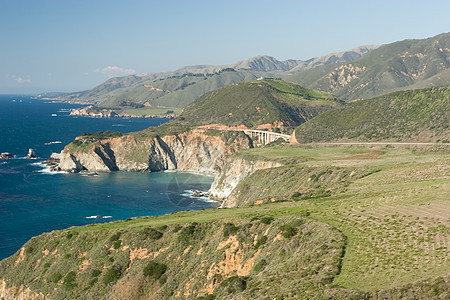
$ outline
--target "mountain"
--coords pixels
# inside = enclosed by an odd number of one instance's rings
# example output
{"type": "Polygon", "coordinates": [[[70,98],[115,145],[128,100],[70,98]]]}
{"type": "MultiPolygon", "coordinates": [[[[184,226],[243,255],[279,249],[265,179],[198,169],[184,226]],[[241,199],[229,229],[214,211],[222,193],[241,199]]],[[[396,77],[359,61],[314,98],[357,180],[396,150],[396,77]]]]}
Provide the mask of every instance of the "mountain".
{"type": "Polygon", "coordinates": [[[344,100],[365,99],[399,90],[411,89],[445,85],[450,84],[450,32],[430,38],[421,40],[406,40],[384,45],[351,62],[323,65],[288,76],[282,78],[307,87],[329,92],[344,100]]]}
{"type": "Polygon", "coordinates": [[[230,126],[244,125],[249,128],[258,128],[258,126],[271,127],[286,130],[290,127],[296,126],[327,110],[342,106],[341,102],[337,101],[331,94],[303,88],[303,87],[277,79],[265,79],[238,83],[215,90],[202,96],[186,107],[179,117],[171,122],[184,128],[188,127],[215,124],[230,126]]]}
{"type": "Polygon", "coordinates": [[[217,66],[202,65],[185,67],[172,72],[134,75],[109,79],[91,90],[62,95],[61,96],[65,101],[94,104],[103,108],[118,109],[126,107],[138,108],[147,105],[158,107],[175,107],[182,108],[207,92],[238,82],[252,80],[262,77],[274,77],[284,73],[295,72],[326,64],[350,61],[367,53],[376,48],[376,46],[363,46],[342,52],[334,53],[304,61],[291,59],[291,60],[280,61],[273,57],[265,55],[243,60],[229,65],[217,66]]]}
{"type": "Polygon", "coordinates": [[[296,128],[296,139],[300,142],[337,141],[392,141],[415,142],[442,142],[447,143],[450,139],[450,87],[436,87],[427,89],[395,92],[390,94],[370,99],[353,102],[335,110],[325,112],[296,128]]]}

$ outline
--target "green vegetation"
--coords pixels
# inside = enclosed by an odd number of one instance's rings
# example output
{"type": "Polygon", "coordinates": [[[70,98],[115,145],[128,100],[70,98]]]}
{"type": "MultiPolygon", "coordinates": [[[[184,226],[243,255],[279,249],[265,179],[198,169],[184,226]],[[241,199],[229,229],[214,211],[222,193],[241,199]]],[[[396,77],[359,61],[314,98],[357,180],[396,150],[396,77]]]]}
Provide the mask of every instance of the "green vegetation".
{"type": "Polygon", "coordinates": [[[167,271],[167,266],[163,264],[155,262],[156,261],[151,261],[143,268],[143,272],[144,276],[148,276],[153,278],[156,279],[160,279],[163,274],[167,271]]]}
{"type": "Polygon", "coordinates": [[[45,234],[31,240],[23,247],[34,251],[21,251],[0,263],[3,278],[8,278],[10,284],[24,285],[57,299],[82,297],[94,299],[126,294],[127,298],[134,299],[150,293],[160,298],[170,298],[179,293],[193,298],[204,297],[220,299],[231,297],[254,298],[299,297],[306,294],[313,298],[355,299],[386,298],[444,298],[449,295],[446,280],[450,268],[446,240],[449,234],[448,218],[445,213],[449,208],[448,200],[450,165],[447,146],[410,148],[346,146],[314,147],[275,146],[248,150],[238,154],[247,159],[277,160],[285,166],[258,171],[242,180],[247,189],[237,189],[232,196],[239,192],[244,201],[237,205],[250,205],[261,200],[271,203],[228,209],[182,212],[163,216],[131,219],[126,221],[72,228],[45,234]],[[305,197],[303,186],[307,188],[315,197],[305,197]],[[330,194],[321,194],[320,190],[332,190],[330,194]],[[116,249],[113,244],[121,240],[121,246],[116,249]],[[284,189],[271,193],[280,184],[284,189]],[[271,202],[271,196],[281,195],[271,202]]]}
{"type": "Polygon", "coordinates": [[[326,65],[300,72],[290,76],[283,76],[287,80],[311,88],[329,92],[344,100],[367,99],[394,91],[448,85],[450,78],[449,67],[445,52],[450,47],[450,34],[446,33],[431,38],[420,40],[406,40],[384,45],[353,61],[340,64],[326,65]]]}
{"type": "Polygon", "coordinates": [[[361,141],[420,141],[425,142],[450,140],[450,134],[450,87],[441,87],[420,90],[397,92],[387,95],[348,104],[341,108],[327,112],[296,128],[296,138],[300,143],[320,141],[352,140],[361,141]]]}
{"type": "Polygon", "coordinates": [[[282,122],[283,126],[294,126],[302,123],[321,112],[340,106],[340,102],[335,101],[332,95],[316,91],[305,89],[299,86],[279,80],[262,80],[235,84],[211,92],[201,97],[191,104],[187,106],[178,119],[171,122],[180,126],[195,126],[221,123],[230,126],[235,126],[243,124],[250,128],[262,124],[271,124],[275,122],[282,122]]]}

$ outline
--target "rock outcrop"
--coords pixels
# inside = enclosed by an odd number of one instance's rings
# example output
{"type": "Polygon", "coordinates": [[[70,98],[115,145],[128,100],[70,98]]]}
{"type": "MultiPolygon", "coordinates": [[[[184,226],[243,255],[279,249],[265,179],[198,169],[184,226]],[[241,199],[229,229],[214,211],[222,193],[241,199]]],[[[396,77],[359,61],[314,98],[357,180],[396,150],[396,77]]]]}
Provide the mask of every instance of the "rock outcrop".
{"type": "Polygon", "coordinates": [[[271,168],[281,166],[279,162],[260,160],[251,160],[238,157],[234,157],[233,159],[230,159],[228,164],[222,171],[219,176],[216,177],[211,186],[209,193],[211,198],[217,200],[224,200],[222,207],[234,207],[237,205],[233,201],[233,199],[228,199],[228,197],[234,189],[243,179],[257,170],[271,168]]]}
{"type": "Polygon", "coordinates": [[[65,171],[78,172],[84,170],[107,172],[120,170],[127,171],[143,172],[148,171],[153,172],[167,170],[190,171],[211,175],[217,175],[222,170],[231,154],[239,150],[253,147],[252,141],[246,134],[238,132],[219,135],[210,135],[202,130],[192,130],[192,131],[174,135],[145,138],[133,135],[129,135],[122,137],[107,139],[79,146],[69,145],[64,148],[60,156],[60,168],[65,171]]]}
{"type": "Polygon", "coordinates": [[[3,159],[7,159],[14,158],[14,154],[13,156],[12,154],[8,152],[4,152],[0,154],[0,158],[3,159]]]}
{"type": "Polygon", "coordinates": [[[26,157],[28,159],[33,159],[37,158],[34,150],[35,149],[29,148],[28,153],[26,157]]]}

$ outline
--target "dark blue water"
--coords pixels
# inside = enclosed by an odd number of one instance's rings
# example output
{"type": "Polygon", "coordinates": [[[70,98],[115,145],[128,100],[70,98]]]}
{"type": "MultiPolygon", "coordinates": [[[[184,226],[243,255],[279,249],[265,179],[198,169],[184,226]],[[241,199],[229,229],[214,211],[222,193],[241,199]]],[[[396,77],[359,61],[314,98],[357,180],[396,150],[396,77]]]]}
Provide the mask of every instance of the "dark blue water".
{"type": "Polygon", "coordinates": [[[193,210],[214,207],[218,204],[202,199],[189,197],[189,191],[196,190],[207,191],[213,178],[196,174],[171,172],[146,174],[121,172],[101,173],[97,176],[87,176],[79,174],[57,173],[48,172],[40,163],[49,157],[52,152],[60,152],[62,148],[82,132],[110,131],[130,132],[144,129],[150,126],[158,126],[168,119],[126,119],[122,118],[100,119],[68,116],[68,109],[80,106],[75,105],[47,103],[27,97],[0,95],[0,152],[9,152],[17,156],[13,159],[0,160],[0,260],[11,255],[33,236],[56,229],[61,229],[76,225],[83,225],[95,222],[106,222],[139,216],[158,215],[184,210],[193,210]],[[33,148],[39,158],[35,160],[24,159],[29,148],[33,148]],[[86,218],[98,215],[110,217],[103,219],[86,218]]]}

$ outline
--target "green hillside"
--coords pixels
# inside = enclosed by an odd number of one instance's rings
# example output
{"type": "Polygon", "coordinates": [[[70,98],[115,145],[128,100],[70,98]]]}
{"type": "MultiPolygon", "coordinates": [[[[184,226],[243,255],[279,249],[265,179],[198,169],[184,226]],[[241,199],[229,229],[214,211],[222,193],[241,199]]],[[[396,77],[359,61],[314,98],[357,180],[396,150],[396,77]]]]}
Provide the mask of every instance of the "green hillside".
{"type": "Polygon", "coordinates": [[[201,97],[186,108],[177,121],[181,123],[189,124],[197,126],[217,123],[230,126],[245,125],[251,128],[261,124],[272,124],[275,122],[282,122],[284,127],[294,126],[302,123],[316,115],[324,111],[341,106],[340,102],[336,101],[332,95],[325,93],[303,88],[297,85],[285,82],[281,80],[273,80],[267,79],[265,80],[253,81],[236,84],[213,91],[201,97]]]}
{"type": "Polygon", "coordinates": [[[296,137],[299,142],[332,141],[344,141],[348,140],[359,141],[397,141],[448,142],[450,138],[450,87],[440,87],[418,90],[397,92],[374,98],[350,103],[341,108],[326,112],[320,115],[296,128],[296,137]]]}
{"type": "Polygon", "coordinates": [[[240,200],[239,205],[252,205],[248,207],[181,212],[163,216],[131,219],[118,222],[77,227],[45,233],[30,240],[14,255],[0,262],[0,279],[5,279],[13,291],[27,290],[54,299],[304,299],[306,294],[308,299],[447,299],[449,295],[448,222],[449,157],[447,148],[326,147],[276,146],[246,150],[238,155],[249,160],[275,160],[285,165],[277,168],[261,170],[245,178],[232,195],[240,200]]]}
{"type": "Polygon", "coordinates": [[[348,63],[320,66],[316,68],[304,71],[291,76],[284,76],[285,79],[307,87],[329,92],[344,100],[365,99],[399,90],[429,87],[443,85],[450,85],[448,71],[450,64],[450,32],[430,38],[421,40],[406,40],[384,45],[357,59],[348,63]]]}

